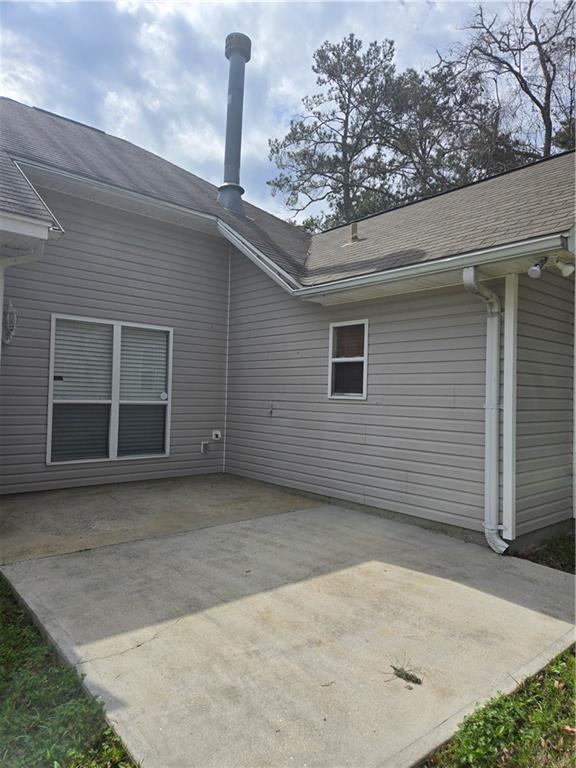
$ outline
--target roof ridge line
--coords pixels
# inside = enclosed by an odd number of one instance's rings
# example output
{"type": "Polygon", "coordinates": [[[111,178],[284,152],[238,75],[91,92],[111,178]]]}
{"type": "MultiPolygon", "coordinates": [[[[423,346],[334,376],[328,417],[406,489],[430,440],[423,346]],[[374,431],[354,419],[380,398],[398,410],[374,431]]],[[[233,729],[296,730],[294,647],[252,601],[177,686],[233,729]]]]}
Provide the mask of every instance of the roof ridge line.
{"type": "Polygon", "coordinates": [[[542,157],[518,167],[505,170],[493,175],[477,180],[415,200],[409,200],[387,209],[379,210],[356,219],[352,219],[340,224],[332,226],[317,233],[313,233],[313,237],[345,227],[355,223],[360,222],[404,208],[443,196],[505,176],[517,172],[569,155],[575,154],[576,150],[567,150],[547,157],[542,157]]]}

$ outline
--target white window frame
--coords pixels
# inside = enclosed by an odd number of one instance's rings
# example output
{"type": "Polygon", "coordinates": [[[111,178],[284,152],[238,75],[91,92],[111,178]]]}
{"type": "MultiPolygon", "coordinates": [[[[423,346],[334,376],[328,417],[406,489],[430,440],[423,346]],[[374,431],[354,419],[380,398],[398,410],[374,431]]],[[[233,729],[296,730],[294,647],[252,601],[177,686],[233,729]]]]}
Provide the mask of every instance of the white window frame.
{"type": "Polygon", "coordinates": [[[70,464],[95,463],[165,458],[170,456],[171,409],[172,401],[173,334],[173,328],[132,322],[54,313],[51,316],[47,430],[46,455],[46,464],[54,466],[70,464]],[[157,402],[166,408],[164,443],[164,452],[156,454],[136,454],[128,456],[117,456],[117,449],[120,404],[150,404],[150,401],[136,400],[122,401],[120,397],[120,371],[121,335],[123,327],[131,327],[162,331],[168,333],[167,380],[167,399],[157,402]],[[56,320],[67,320],[112,326],[113,332],[111,399],[95,401],[91,400],[54,400],[54,375],[56,328],[56,320]],[[53,406],[55,402],[75,404],[99,402],[110,406],[109,447],[109,456],[104,458],[72,459],[61,461],[51,461],[53,406]]]}
{"type": "Polygon", "coordinates": [[[369,323],[367,319],[361,320],[354,320],[331,323],[329,326],[329,354],[328,377],[328,398],[334,400],[367,400],[368,348],[368,331],[369,323]],[[333,374],[333,363],[363,362],[363,390],[361,394],[332,394],[333,374]],[[363,356],[359,357],[355,357],[337,358],[333,357],[334,341],[334,329],[347,326],[353,326],[356,325],[364,325],[364,345],[363,356]]]}

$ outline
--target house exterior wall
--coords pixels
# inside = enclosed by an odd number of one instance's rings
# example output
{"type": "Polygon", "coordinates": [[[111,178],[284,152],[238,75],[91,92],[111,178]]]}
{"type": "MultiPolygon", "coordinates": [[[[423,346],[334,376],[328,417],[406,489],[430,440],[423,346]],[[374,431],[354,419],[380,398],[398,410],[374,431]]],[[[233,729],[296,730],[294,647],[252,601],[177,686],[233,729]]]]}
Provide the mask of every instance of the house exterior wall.
{"type": "Polygon", "coordinates": [[[521,535],[571,517],[573,513],[572,498],[574,312],[574,280],[561,277],[558,273],[545,270],[541,278],[536,280],[522,274],[519,279],[518,310],[517,392],[517,534],[521,535]]]}
{"type": "Polygon", "coordinates": [[[222,240],[178,227],[42,189],[42,194],[67,232],[61,239],[48,243],[42,260],[36,263],[7,270],[5,298],[12,301],[18,312],[18,328],[12,343],[3,347],[0,388],[0,492],[4,493],[215,472],[222,471],[222,443],[212,445],[208,453],[200,454],[200,442],[209,438],[213,429],[223,429],[225,397],[228,272],[228,246],[222,240]],[[52,313],[173,327],[174,331],[171,433],[170,457],[46,465],[50,320],[52,313]]]}
{"type": "Polygon", "coordinates": [[[378,301],[325,308],[290,297],[239,254],[232,256],[231,287],[227,436],[225,468],[228,472],[476,530],[482,530],[484,425],[485,307],[481,301],[459,289],[391,297],[378,301]],[[366,401],[329,400],[328,393],[329,324],[333,322],[368,319],[368,396],[366,401]]]}
{"type": "MultiPolygon", "coordinates": [[[[475,530],[483,530],[484,389],[486,322],[484,303],[460,289],[401,295],[369,302],[323,307],[290,297],[249,261],[218,238],[43,189],[42,194],[65,227],[66,236],[48,244],[41,262],[7,270],[5,294],[19,312],[18,330],[12,344],[4,346],[0,380],[0,493],[6,493],[224,471],[475,530]],[[51,313],[172,327],[174,332],[171,450],[168,457],[46,466],[50,320],[51,313]],[[329,323],[368,319],[368,397],[364,402],[328,399],[329,323]],[[199,443],[226,426],[226,440],[201,453],[199,443]]],[[[574,282],[547,270],[539,281],[519,277],[517,396],[517,536],[572,516],[574,282]]],[[[504,282],[490,284],[504,298],[504,282]]]]}

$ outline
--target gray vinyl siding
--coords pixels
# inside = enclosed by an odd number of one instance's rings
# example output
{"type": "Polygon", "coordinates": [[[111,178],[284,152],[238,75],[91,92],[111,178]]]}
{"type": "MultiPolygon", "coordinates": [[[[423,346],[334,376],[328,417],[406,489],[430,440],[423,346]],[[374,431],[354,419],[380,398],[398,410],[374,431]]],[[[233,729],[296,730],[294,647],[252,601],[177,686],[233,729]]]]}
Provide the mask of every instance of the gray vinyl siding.
{"type": "Polygon", "coordinates": [[[574,336],[574,281],[546,270],[540,279],[534,280],[522,274],[519,281],[517,390],[517,530],[518,536],[572,516],[573,364],[574,336]]]}
{"type": "Polygon", "coordinates": [[[222,443],[212,445],[208,453],[200,454],[200,442],[210,438],[212,430],[224,428],[228,269],[228,246],[220,239],[46,190],[41,192],[67,231],[61,239],[48,243],[41,262],[7,270],[5,300],[11,300],[18,312],[18,328],[13,342],[3,348],[0,387],[0,491],[4,493],[222,471],[222,443]],[[46,450],[50,317],[54,313],[172,327],[174,332],[171,443],[169,457],[46,466],[46,450]]]}
{"type": "Polygon", "coordinates": [[[228,472],[481,531],[483,514],[484,375],[485,361],[485,311],[483,303],[461,290],[403,295],[373,302],[325,308],[290,297],[237,253],[232,260],[226,467],[228,472]],[[329,322],[369,319],[368,356],[368,397],[366,401],[328,400],[328,346],[329,322]]]}

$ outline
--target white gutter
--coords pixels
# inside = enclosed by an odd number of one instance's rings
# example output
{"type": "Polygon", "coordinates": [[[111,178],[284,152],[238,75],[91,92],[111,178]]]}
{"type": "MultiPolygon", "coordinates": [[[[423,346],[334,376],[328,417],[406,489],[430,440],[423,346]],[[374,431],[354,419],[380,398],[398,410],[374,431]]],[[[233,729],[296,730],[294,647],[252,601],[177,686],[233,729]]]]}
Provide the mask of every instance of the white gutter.
{"type": "Polygon", "coordinates": [[[218,231],[289,294],[301,298],[320,296],[356,288],[387,283],[434,273],[439,273],[468,266],[504,260],[524,256],[536,255],[555,249],[567,250],[568,231],[533,239],[476,251],[461,255],[350,278],[307,287],[301,284],[218,216],[199,211],[137,192],[79,175],[19,156],[13,160],[27,179],[22,166],[26,166],[104,191],[133,202],[147,203],[150,207],[214,223],[218,231]]]}
{"type": "Polygon", "coordinates": [[[37,219],[4,211],[0,211],[0,231],[2,232],[34,238],[41,240],[47,240],[55,230],[52,229],[53,222],[48,220],[37,219]]]}
{"type": "Polygon", "coordinates": [[[297,281],[241,235],[232,227],[221,219],[215,214],[209,214],[147,195],[122,188],[106,182],[99,181],[21,157],[17,157],[15,162],[22,174],[27,178],[19,163],[73,182],[77,184],[82,184],[137,204],[144,204],[159,211],[166,211],[181,216],[211,222],[223,236],[269,276],[273,280],[291,294],[297,289],[301,287],[297,281]]]}
{"type": "MultiPolygon", "coordinates": [[[[20,156],[14,158],[14,162],[34,189],[21,166],[28,167],[68,180],[77,184],[82,184],[92,188],[101,190],[106,193],[139,203],[145,203],[160,210],[171,211],[176,213],[190,216],[212,222],[216,221],[216,215],[202,212],[148,195],[123,188],[107,182],[103,182],[80,175],[20,156]]],[[[104,204],[96,199],[95,203],[104,204]]],[[[92,198],[83,198],[90,200],[92,198]]]]}
{"type": "Polygon", "coordinates": [[[566,248],[566,233],[561,233],[538,238],[476,251],[465,254],[388,270],[384,272],[344,279],[327,284],[321,284],[310,287],[300,288],[294,291],[294,295],[301,298],[306,298],[319,295],[324,295],[349,289],[381,284],[434,273],[439,273],[474,265],[480,265],[525,256],[536,255],[550,250],[566,248]]]}
{"type": "Polygon", "coordinates": [[[255,247],[235,230],[222,220],[218,218],[217,223],[217,230],[231,243],[254,263],[262,269],[272,280],[285,289],[289,293],[294,294],[298,294],[299,283],[292,277],[278,266],[268,257],[255,247]]]}
{"type": "Polygon", "coordinates": [[[509,546],[500,536],[499,513],[499,447],[500,383],[499,379],[500,359],[500,324],[501,302],[497,295],[491,290],[478,282],[475,266],[468,266],[463,271],[463,280],[465,288],[479,297],[485,302],[487,310],[486,329],[485,416],[484,505],[484,531],[487,542],[496,553],[503,554],[509,546]]]}

